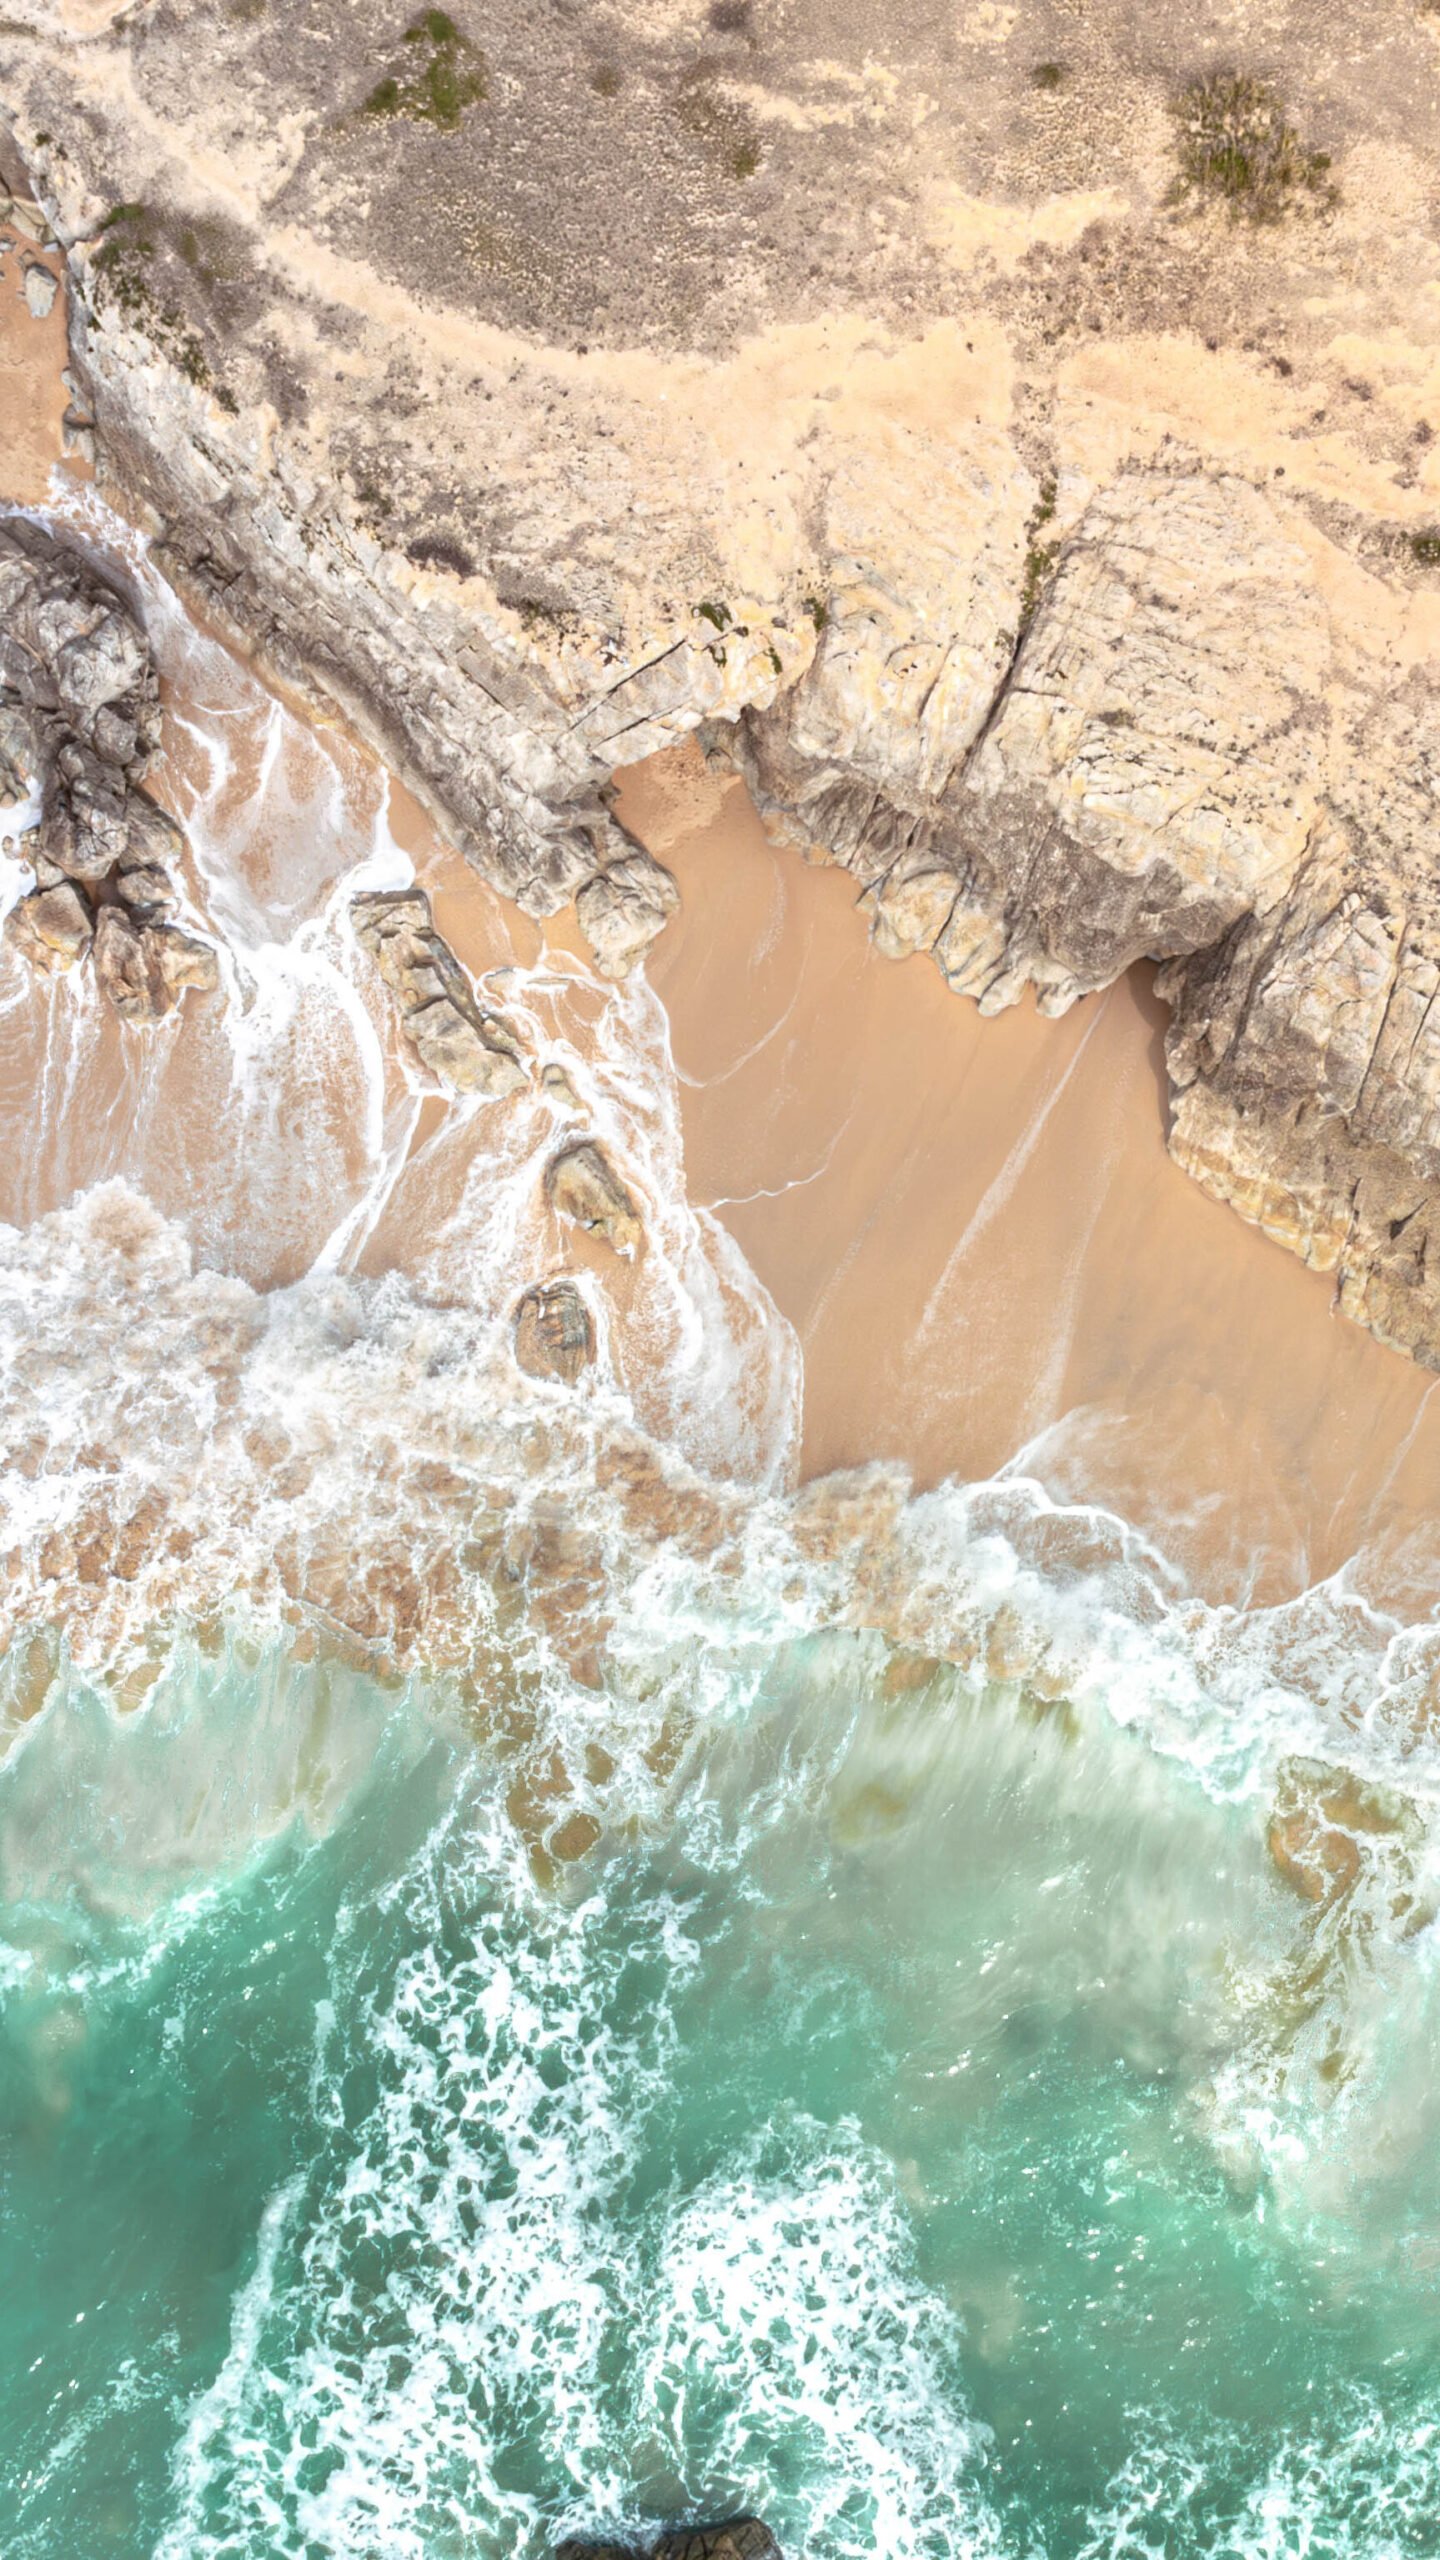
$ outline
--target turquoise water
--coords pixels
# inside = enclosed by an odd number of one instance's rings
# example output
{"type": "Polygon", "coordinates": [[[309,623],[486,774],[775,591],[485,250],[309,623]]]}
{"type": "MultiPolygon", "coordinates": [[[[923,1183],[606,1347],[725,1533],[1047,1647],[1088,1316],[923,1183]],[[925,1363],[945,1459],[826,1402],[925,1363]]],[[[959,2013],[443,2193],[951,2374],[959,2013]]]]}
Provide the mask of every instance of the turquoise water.
{"type": "Polygon", "coordinates": [[[72,1680],[0,1771],[4,2007],[0,2053],[0,2545],[7,2558],[464,2560],[545,2552],[556,2528],[754,2506],[810,2557],[1432,2554],[1440,2540],[1440,2182],[1428,1933],[1381,1945],[1310,1912],[1275,1877],[1252,1806],[1218,1801],[1123,1731],[940,1671],[897,1674],[879,1640],[833,1633],[775,1645],[761,1679],[713,1628],[693,1675],[713,1706],[674,1779],[646,1790],[579,1864],[537,1872],[509,1812],[514,1771],[447,1702],[292,1661],[177,1656],[143,1712],[123,1719],[72,1680]],[[1350,2037],[1343,2071],[1309,2068],[1322,2017],[1350,2037]]]}
{"type": "Polygon", "coordinates": [[[796,2560],[1433,2560],[1440,2547],[1440,2085],[1434,1915],[1440,1907],[1440,1626],[1397,1626],[1344,1575],[1274,1611],[1205,1605],[1136,1528],[1016,1473],[911,1499],[884,1471],[785,1498],[799,1467],[802,1350],[715,1217],[690,1202],[668,1026],[644,982],[601,994],[550,956],[503,974],[503,1003],[646,1206],[646,1249],[620,1291],[590,1275],[597,1367],[575,1393],[521,1377],[510,1330],[519,1291],[555,1264],[542,1184],[557,1125],[542,1085],[495,1117],[461,1104],[421,1142],[435,1096],[406,1059],[344,918],[353,891],[408,881],[381,778],[350,770],[185,619],[92,492],[75,520],[133,570],[169,682],[173,762],[159,793],[185,818],[201,905],[224,939],[221,999],[183,1022],[189,1112],[171,1106],[162,1042],[110,1056],[89,982],[7,979],[28,1225],[0,1231],[0,1598],[14,1650],[0,1661],[0,2560],[541,2560],[559,2534],[758,2508],[796,2560]],[[1329,1840],[1314,1903],[1285,1883],[1266,1843],[1272,1810],[1299,1845],[1329,1840]],[[311,1658],[328,1645],[390,1678],[311,1658]]]}

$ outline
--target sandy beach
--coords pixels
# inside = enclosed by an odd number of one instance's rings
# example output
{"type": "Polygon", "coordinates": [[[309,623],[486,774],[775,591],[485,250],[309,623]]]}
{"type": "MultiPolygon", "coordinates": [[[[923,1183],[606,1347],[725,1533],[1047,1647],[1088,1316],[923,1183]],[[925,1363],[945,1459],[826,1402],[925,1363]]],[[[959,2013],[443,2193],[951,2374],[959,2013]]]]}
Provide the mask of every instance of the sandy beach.
{"type": "MultiPolygon", "coordinates": [[[[1436,1381],[1332,1313],[1332,1288],[1198,1192],[1166,1155],[1162,1010],[1142,971],[1054,1023],[1024,1007],[984,1024],[923,956],[895,965],[872,952],[851,880],[774,848],[740,787],[687,745],[621,775],[620,815],[678,877],[683,909],[653,953],[649,975],[668,1016],[687,1189],[701,1237],[725,1230],[798,1338],[803,1358],[802,1475],[883,1459],[906,1464],[919,1487],[1018,1466],[1063,1496],[1101,1501],[1156,1537],[1214,1598],[1277,1599],[1361,1559],[1366,1587],[1402,1604],[1424,1600],[1428,1512],[1440,1462],[1436,1381]]],[[[173,1215],[195,1202],[202,1251],[265,1287],[299,1276],[367,1177],[355,1054],[308,1014],[304,989],[272,1054],[263,1216],[243,1183],[229,1049],[202,1005],[150,1052],[101,1013],[56,1052],[59,984],[9,1016],[1,1103],[15,1139],[0,1211],[23,1222],[121,1166],[173,1215]],[[43,1165],[19,1139],[57,1057],[70,1081],[59,1144],[43,1165]]],[[[292,726],[261,790],[267,700],[252,670],[236,668],[233,699],[199,705],[168,684],[164,787],[182,810],[207,784],[206,722],[220,715],[230,772],[213,814],[233,860],[242,924],[319,912],[386,796],[383,772],[337,722],[311,739],[292,726]],[[341,787],[349,815],[315,823],[341,787]]],[[[582,1062],[604,1046],[608,997],[587,974],[572,917],[539,928],[485,890],[403,786],[389,785],[387,827],[433,895],[436,921],[492,1001],[504,1005],[508,971],[554,965],[548,1028],[582,1062]]],[[[404,1170],[365,1237],[361,1267],[411,1269],[446,1297],[467,1294],[465,1233],[488,1127],[435,1097],[413,1111],[404,1170]]],[[[27,310],[13,245],[0,288],[0,397],[9,496],[42,500],[60,456],[64,300],[42,321],[27,310]]],[[[611,1309],[610,1358],[643,1415],[662,1427],[674,1344],[633,1268],[537,1213],[535,1264],[585,1268],[611,1309]]],[[[366,1000],[387,1056],[383,1113],[410,1109],[393,1022],[373,989],[366,1000]]]]}
{"type": "Polygon", "coordinates": [[[24,267],[37,262],[58,277],[62,263],[58,251],[42,251],[9,224],[0,224],[0,460],[0,491],[12,504],[39,504],[47,494],[51,472],[62,459],[61,422],[68,402],[61,375],[66,359],[65,298],[61,290],[45,318],[34,317],[24,295],[24,267]]]}
{"type": "Polygon", "coordinates": [[[871,951],[852,880],[772,847],[741,786],[715,775],[692,748],[624,775],[621,814],[678,876],[684,905],[650,962],[672,1024],[692,1196],[722,1218],[801,1339],[805,1366],[805,1473],[881,1458],[903,1459],[922,1486],[1020,1464],[1058,1492],[1103,1501],[1159,1539],[1217,1597],[1279,1598],[1364,1555],[1367,1586],[1422,1599],[1426,1559],[1412,1591],[1407,1550],[1422,1534],[1440,1467],[1437,1381],[1332,1312],[1332,1287],[1198,1191],[1166,1154],[1162,1008],[1141,971],[1053,1023],[1022,1007],[990,1021],[948,990],[927,956],[891,963],[871,951]]]}

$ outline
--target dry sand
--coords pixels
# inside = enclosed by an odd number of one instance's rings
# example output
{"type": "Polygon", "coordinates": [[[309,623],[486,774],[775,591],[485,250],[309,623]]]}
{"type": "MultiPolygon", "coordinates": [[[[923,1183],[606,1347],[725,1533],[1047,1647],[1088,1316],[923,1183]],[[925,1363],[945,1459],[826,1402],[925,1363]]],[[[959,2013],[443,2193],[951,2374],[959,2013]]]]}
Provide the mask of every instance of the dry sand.
{"type": "Polygon", "coordinates": [[[1367,1552],[1367,1582],[1425,1607],[1433,1596],[1433,1542],[1425,1525],[1440,1481],[1440,1383],[1332,1312],[1332,1288],[1194,1188],[1164,1150],[1163,1011],[1140,973],[1053,1023],[1024,1008],[984,1023],[924,956],[893,964],[870,950],[851,879],[774,849],[739,784],[722,785],[692,748],[652,760],[623,777],[622,815],[677,874],[684,907],[650,962],[672,1025],[692,1197],[723,1217],[804,1345],[806,1474],[880,1457],[907,1461],[920,1484],[991,1473],[1017,1459],[1057,1490],[1103,1501],[1161,1538],[1217,1597],[1278,1597],[1367,1552]]]}

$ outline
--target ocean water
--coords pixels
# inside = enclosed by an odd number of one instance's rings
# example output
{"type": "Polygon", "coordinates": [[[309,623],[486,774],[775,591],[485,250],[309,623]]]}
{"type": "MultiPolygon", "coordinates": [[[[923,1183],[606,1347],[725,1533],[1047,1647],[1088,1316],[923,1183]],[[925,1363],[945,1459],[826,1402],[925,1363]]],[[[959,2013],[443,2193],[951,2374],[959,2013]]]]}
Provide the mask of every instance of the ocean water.
{"type": "Polygon", "coordinates": [[[1417,1943],[1364,2024],[1358,2128],[1296,2102],[1278,2164],[1233,2157],[1224,2084],[1295,2034],[1296,1912],[1248,1823],[1130,1736],[943,1669],[897,1689],[884,1645],[845,1633],[727,1648],[717,1630],[709,1669],[733,1708],[582,1862],[538,1882],[509,1805],[514,1766],[451,1700],[272,1655],[178,1660],[139,1715],[121,1721],[85,1681],[65,1678],[0,1778],[5,1883],[0,2321],[7,2554],[539,2554],[559,2527],[758,2506],[793,2549],[818,2554],[1427,2553],[1440,2526],[1432,1966],[1417,1943]]]}
{"type": "Polygon", "coordinates": [[[522,1378],[508,1349],[512,1300],[550,1249],[534,1195],[554,1125],[541,1101],[436,1113],[347,934],[348,894],[409,875],[383,786],[339,744],[313,740],[165,598],[125,530],[81,500],[81,529],[127,561],[172,685],[168,791],[190,826],[196,920],[225,936],[223,1001],[123,1048],[82,980],[41,989],[0,965],[0,1017],[23,1121],[0,1260],[0,2555],[23,2560],[540,2560],[559,2536],[755,2508],[807,2560],[1418,2560],[1440,2548],[1440,1768],[1432,1733],[1440,1634],[1387,1616],[1347,1577],[1270,1611],[1208,1606],[1132,1526],[1018,1475],[916,1498],[892,1471],[793,1492],[799,1349],[724,1233],[689,1205],[663,1015],[642,986],[602,998],[563,956],[495,965],[492,985],[535,1052],[558,1058],[648,1211],[647,1257],[623,1285],[584,1262],[602,1358],[579,1394],[522,1378]]]}

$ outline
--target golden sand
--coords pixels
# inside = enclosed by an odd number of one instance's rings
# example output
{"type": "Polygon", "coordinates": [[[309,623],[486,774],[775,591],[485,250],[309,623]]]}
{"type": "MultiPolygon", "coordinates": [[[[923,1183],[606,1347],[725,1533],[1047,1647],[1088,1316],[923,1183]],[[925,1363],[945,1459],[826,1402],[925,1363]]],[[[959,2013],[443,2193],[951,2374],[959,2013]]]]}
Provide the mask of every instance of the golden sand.
{"type": "Polygon", "coordinates": [[[12,503],[35,504],[47,496],[52,471],[62,458],[61,422],[68,402],[61,375],[66,359],[66,315],[63,286],[47,319],[32,317],[24,296],[22,263],[39,261],[58,277],[62,264],[58,251],[41,252],[9,226],[0,226],[0,421],[0,496],[12,503]]]}
{"type": "Polygon", "coordinates": [[[1017,1460],[1058,1490],[1101,1501],[1151,1531],[1218,1596],[1278,1596],[1331,1573],[1360,1551],[1398,1599],[1408,1591],[1407,1547],[1422,1531],[1440,1476],[1440,1383],[1332,1312],[1332,1288],[1197,1190],[1165,1152],[1164,1011],[1140,972],[1053,1023],[1024,1006],[989,1022],[948,990],[928,957],[890,963],[871,950],[851,879],[774,849],[739,784],[723,787],[690,749],[623,776],[622,815],[677,874],[684,906],[650,962],[672,1024],[692,1196],[721,1216],[801,1339],[805,1364],[804,1469],[809,1474],[878,1457],[907,1461],[920,1483],[989,1474],[1017,1460]]]}

